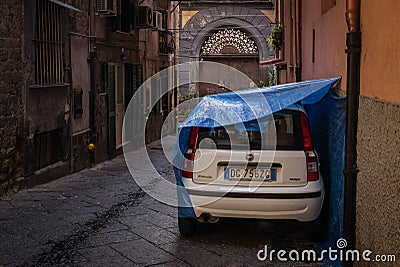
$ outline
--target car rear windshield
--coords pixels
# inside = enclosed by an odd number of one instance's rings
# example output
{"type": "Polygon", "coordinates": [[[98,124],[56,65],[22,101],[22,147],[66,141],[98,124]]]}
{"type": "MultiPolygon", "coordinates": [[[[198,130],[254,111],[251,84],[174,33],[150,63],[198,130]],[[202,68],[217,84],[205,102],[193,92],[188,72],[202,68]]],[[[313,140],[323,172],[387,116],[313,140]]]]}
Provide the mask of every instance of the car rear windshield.
{"type": "Polygon", "coordinates": [[[199,128],[198,145],[199,149],[206,149],[215,148],[219,149],[256,150],[304,150],[301,122],[300,115],[300,111],[294,110],[283,110],[273,114],[273,116],[264,117],[260,119],[228,126],[213,128],[199,128]],[[274,145],[276,139],[276,148],[274,145]],[[275,133],[274,129],[273,125],[275,125],[275,133]]]}

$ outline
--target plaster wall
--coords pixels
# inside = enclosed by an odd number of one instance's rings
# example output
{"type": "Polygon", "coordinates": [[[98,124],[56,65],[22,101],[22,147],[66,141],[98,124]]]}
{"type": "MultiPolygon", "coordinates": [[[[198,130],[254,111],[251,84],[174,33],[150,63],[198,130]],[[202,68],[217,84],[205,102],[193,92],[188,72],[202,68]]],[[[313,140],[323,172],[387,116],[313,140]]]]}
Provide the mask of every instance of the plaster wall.
{"type": "MultiPolygon", "coordinates": [[[[400,21],[398,14],[400,3],[393,0],[387,1],[383,6],[381,2],[368,0],[361,3],[361,28],[362,32],[361,75],[358,131],[357,152],[359,173],[357,183],[357,190],[356,245],[359,250],[370,250],[377,254],[396,254],[400,245],[400,207],[399,203],[400,183],[399,173],[400,157],[400,92],[398,88],[400,81],[400,52],[398,45],[400,38],[397,32],[400,21]]],[[[345,1],[336,1],[336,5],[323,14],[321,12],[321,0],[308,0],[303,2],[302,48],[303,58],[303,80],[327,77],[342,76],[341,89],[346,90],[346,38],[345,1]],[[312,61],[313,47],[312,34],[315,28],[315,62],[312,61]]],[[[371,266],[366,262],[357,262],[355,266],[371,266]]],[[[396,266],[390,263],[386,266],[396,266]]]]}
{"type": "Polygon", "coordinates": [[[400,10],[400,2],[395,0],[387,0],[384,5],[379,1],[366,0],[361,3],[361,17],[362,39],[361,74],[361,94],[365,96],[376,98],[390,102],[400,104],[400,91],[398,87],[400,83],[400,48],[399,50],[400,36],[398,33],[400,22],[400,16],[398,15],[400,10]]]}
{"type": "Polygon", "coordinates": [[[346,36],[347,28],[345,19],[346,1],[336,1],[336,5],[323,14],[321,12],[321,0],[308,0],[302,1],[303,5],[302,10],[302,52],[303,80],[342,76],[341,89],[345,90],[346,72],[346,58],[345,54],[346,44],[346,36]],[[313,28],[315,31],[314,56],[314,63],[313,61],[313,28]]]}
{"type": "Polygon", "coordinates": [[[82,98],[82,103],[83,113],[81,118],[75,118],[73,113],[72,116],[74,117],[72,125],[73,133],[79,132],[85,130],[89,128],[89,90],[90,92],[88,61],[87,63],[88,55],[88,39],[83,37],[75,36],[71,35],[71,64],[72,70],[73,90],[77,89],[80,90],[81,88],[83,93],[82,98]]]}

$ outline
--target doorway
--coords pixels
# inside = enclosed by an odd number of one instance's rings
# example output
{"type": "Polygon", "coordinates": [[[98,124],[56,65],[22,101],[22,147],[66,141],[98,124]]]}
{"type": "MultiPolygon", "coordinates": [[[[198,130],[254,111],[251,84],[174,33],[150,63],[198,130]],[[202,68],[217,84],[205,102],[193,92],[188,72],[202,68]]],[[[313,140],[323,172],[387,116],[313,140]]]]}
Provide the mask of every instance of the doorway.
{"type": "MultiPolygon", "coordinates": [[[[108,100],[108,118],[107,122],[108,126],[108,151],[111,156],[123,146],[123,123],[127,108],[133,96],[142,83],[142,65],[135,63],[128,63],[122,64],[101,62],[103,67],[101,69],[101,79],[103,87],[107,86],[108,100]]],[[[127,132],[126,140],[131,140],[134,134],[140,134],[139,131],[143,122],[138,120],[127,132]]],[[[138,102],[134,104],[135,112],[140,113],[143,107],[142,103],[138,102]]]]}
{"type": "Polygon", "coordinates": [[[122,147],[122,130],[124,117],[125,105],[125,86],[124,69],[124,65],[116,65],[116,92],[115,96],[116,118],[116,149],[122,147]]]}

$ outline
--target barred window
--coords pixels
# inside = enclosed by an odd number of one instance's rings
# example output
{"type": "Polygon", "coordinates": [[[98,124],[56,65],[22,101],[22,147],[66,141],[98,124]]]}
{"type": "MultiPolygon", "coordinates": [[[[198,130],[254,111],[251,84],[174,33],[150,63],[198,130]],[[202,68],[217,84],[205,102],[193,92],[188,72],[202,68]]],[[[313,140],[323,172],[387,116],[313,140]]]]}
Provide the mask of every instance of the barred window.
{"type": "Polygon", "coordinates": [[[61,7],[47,0],[36,0],[36,15],[35,40],[34,38],[35,46],[35,63],[36,61],[35,70],[36,85],[55,85],[64,83],[64,78],[63,59],[64,55],[63,50],[64,46],[63,33],[62,28],[63,30],[63,11],[61,7]]]}

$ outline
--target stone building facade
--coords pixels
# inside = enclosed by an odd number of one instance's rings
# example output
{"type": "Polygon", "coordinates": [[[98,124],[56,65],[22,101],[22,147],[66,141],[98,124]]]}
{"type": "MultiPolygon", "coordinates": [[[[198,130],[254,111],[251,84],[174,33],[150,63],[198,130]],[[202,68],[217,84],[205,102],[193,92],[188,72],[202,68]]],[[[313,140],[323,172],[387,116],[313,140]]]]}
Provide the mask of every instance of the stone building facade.
{"type": "MultiPolygon", "coordinates": [[[[260,67],[259,62],[274,57],[273,53],[270,49],[267,42],[267,37],[271,31],[272,26],[275,14],[273,1],[222,1],[198,1],[194,2],[183,3],[180,5],[179,46],[179,62],[183,63],[197,61],[209,61],[224,64],[234,68],[244,73],[255,83],[251,86],[255,86],[260,81],[267,81],[268,68],[260,67]]],[[[220,89],[226,90],[227,85],[208,85],[201,85],[195,90],[199,90],[200,96],[208,94],[220,92],[220,89]]],[[[183,94],[188,90],[188,86],[182,88],[181,93],[183,94]]],[[[182,72],[183,78],[186,74],[182,72]]]]}
{"type": "Polygon", "coordinates": [[[0,20],[0,32],[1,36],[0,47],[0,69],[2,78],[0,80],[0,183],[4,189],[10,187],[16,177],[20,176],[23,173],[22,166],[18,163],[22,161],[23,133],[24,114],[23,108],[23,93],[22,88],[24,84],[24,66],[22,50],[24,21],[21,15],[21,11],[23,8],[21,1],[6,1],[1,3],[1,10],[7,10],[7,13],[3,14],[0,20]]]}
{"type": "MultiPolygon", "coordinates": [[[[94,0],[84,1],[70,0],[66,1],[38,0],[13,1],[2,3],[0,27],[2,41],[0,43],[0,66],[2,78],[0,82],[1,103],[0,122],[1,139],[0,148],[0,195],[10,190],[48,181],[68,173],[77,171],[120,154],[122,150],[122,123],[126,108],[131,98],[142,82],[157,72],[172,65],[174,61],[173,50],[167,48],[174,45],[174,37],[168,29],[174,28],[175,18],[174,13],[169,12],[174,5],[169,1],[132,0],[120,1],[108,1],[94,0]],[[89,144],[94,144],[94,150],[89,149],[89,144]]],[[[159,138],[164,115],[161,111],[151,112],[147,125],[148,131],[147,142],[159,138]]],[[[167,113],[172,107],[174,98],[170,97],[160,104],[167,113]]]]}

